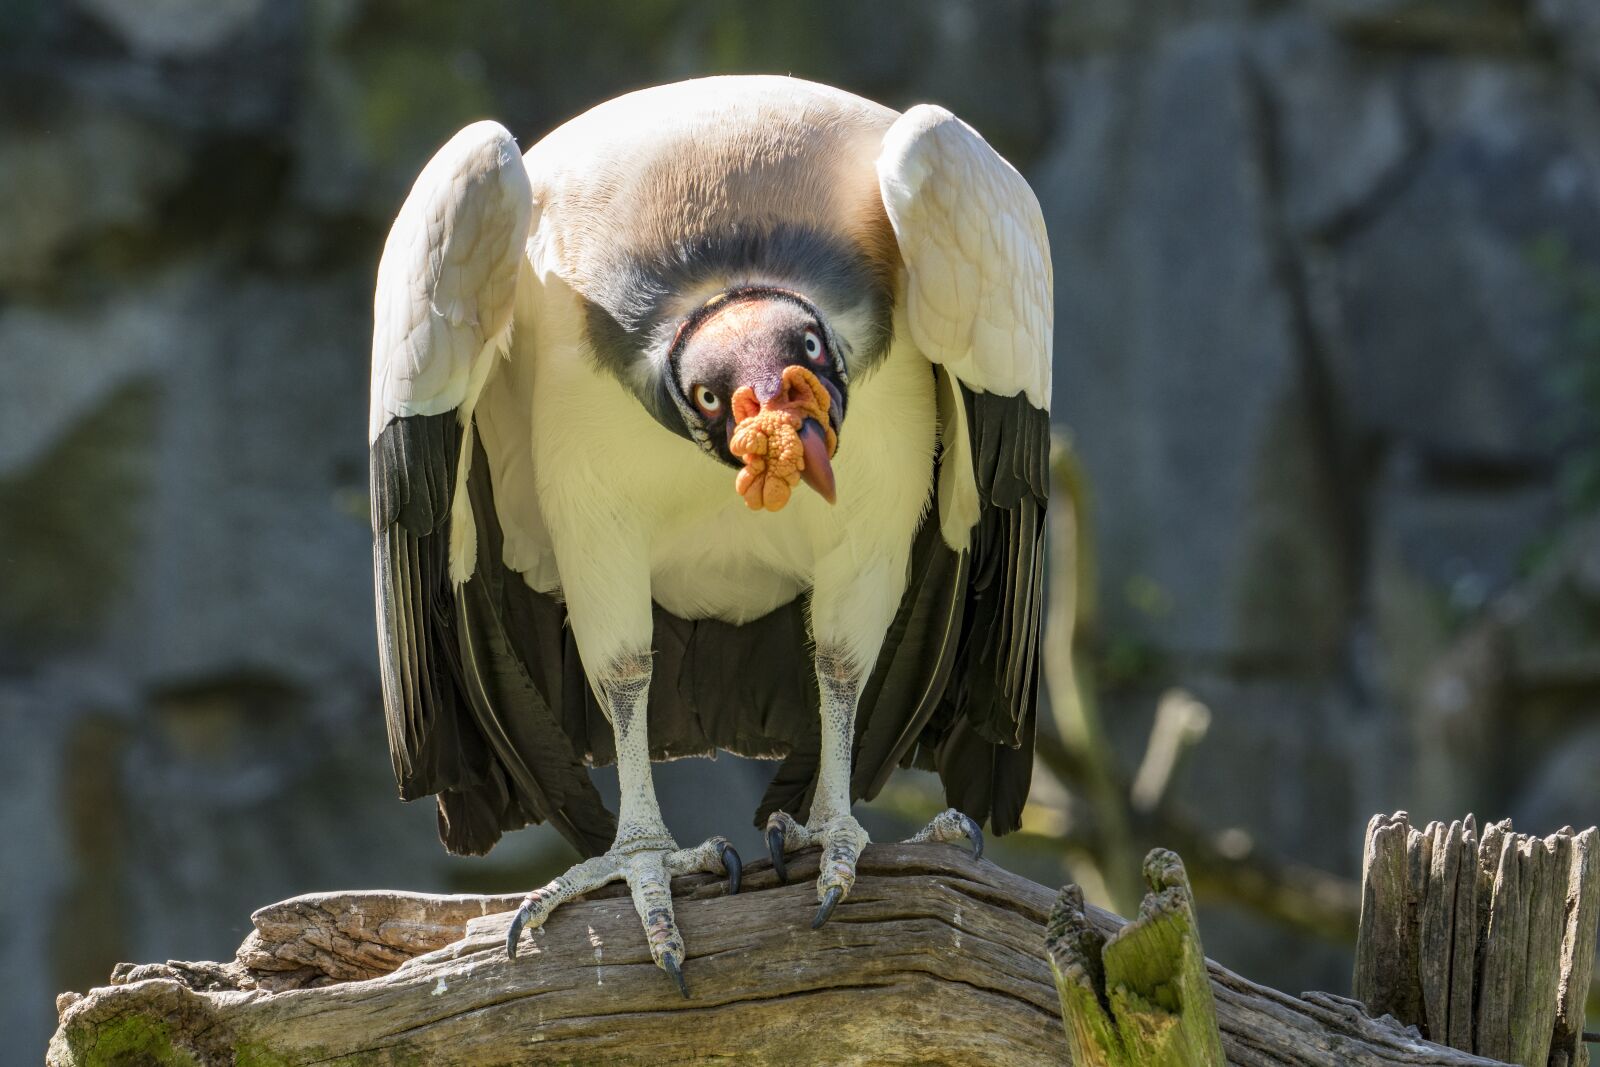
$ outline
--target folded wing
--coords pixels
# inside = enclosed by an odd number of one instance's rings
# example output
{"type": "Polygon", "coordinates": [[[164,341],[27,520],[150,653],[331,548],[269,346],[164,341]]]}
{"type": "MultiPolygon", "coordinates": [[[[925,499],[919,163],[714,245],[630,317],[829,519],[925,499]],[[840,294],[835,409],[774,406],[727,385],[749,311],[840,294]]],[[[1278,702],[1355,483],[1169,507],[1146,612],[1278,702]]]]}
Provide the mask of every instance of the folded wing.
{"type": "Polygon", "coordinates": [[[882,198],[904,262],[903,319],[909,337],[934,366],[939,380],[941,443],[937,517],[945,546],[964,556],[965,594],[953,603],[947,626],[959,633],[941,700],[908,725],[920,731],[902,758],[940,772],[949,802],[1003,832],[1016,827],[1029,784],[1039,668],[1045,513],[1048,479],[1053,280],[1042,213],[1028,183],[968,125],[940,107],[923,105],[908,110],[886,134],[877,164],[882,198]]]}
{"type": "Polygon", "coordinates": [[[370,431],[372,510],[380,666],[391,755],[402,798],[437,794],[442,839],[454,852],[484,853],[506,830],[549,819],[582,851],[602,851],[615,830],[562,723],[569,700],[580,707],[588,695],[574,681],[576,660],[564,635],[564,611],[554,599],[536,594],[504,566],[500,524],[482,445],[475,440],[473,408],[509,344],[513,306],[534,209],[529,177],[511,134],[493,122],[479,122],[459,132],[427,165],[397,216],[380,263],[375,304],[370,431]]]}

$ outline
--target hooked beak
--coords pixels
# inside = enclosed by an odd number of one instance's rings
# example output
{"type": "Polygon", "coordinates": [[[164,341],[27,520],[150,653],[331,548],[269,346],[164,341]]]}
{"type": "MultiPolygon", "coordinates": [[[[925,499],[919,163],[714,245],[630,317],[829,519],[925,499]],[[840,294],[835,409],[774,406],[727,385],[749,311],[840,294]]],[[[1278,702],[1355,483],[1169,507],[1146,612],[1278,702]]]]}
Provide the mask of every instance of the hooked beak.
{"type": "Polygon", "coordinates": [[[836,503],[835,477],[831,464],[825,434],[816,419],[807,418],[802,425],[799,434],[804,456],[804,466],[801,472],[802,480],[825,499],[831,505],[836,503]]]}

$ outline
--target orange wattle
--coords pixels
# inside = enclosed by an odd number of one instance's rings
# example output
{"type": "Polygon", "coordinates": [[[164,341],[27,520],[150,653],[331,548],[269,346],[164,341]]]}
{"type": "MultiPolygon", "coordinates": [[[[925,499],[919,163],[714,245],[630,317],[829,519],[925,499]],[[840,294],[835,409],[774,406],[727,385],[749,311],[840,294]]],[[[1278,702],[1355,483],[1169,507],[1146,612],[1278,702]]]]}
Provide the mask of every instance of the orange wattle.
{"type": "MultiPolygon", "coordinates": [[[[736,425],[730,440],[730,451],[745,463],[736,477],[735,488],[752,510],[780,511],[788,502],[793,488],[807,469],[806,444],[801,431],[807,419],[814,420],[825,436],[826,458],[812,444],[813,466],[828,461],[837,449],[837,439],[828,417],[832,398],[813,373],[803,366],[791,365],[784,369],[779,390],[765,405],[759,403],[749,385],[736,389],[731,402],[736,425]]],[[[831,469],[825,480],[817,478],[821,471],[812,471],[814,485],[826,485],[828,497],[832,491],[831,469]]]]}

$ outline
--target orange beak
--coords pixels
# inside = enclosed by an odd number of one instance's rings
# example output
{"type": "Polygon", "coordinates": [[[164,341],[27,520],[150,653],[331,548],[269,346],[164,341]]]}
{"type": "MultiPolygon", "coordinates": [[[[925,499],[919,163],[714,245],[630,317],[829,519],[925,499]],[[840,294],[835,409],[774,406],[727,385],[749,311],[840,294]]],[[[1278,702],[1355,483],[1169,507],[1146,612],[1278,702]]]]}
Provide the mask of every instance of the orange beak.
{"type": "Polygon", "coordinates": [[[764,404],[759,403],[749,385],[737,389],[732,398],[732,412],[736,422],[729,449],[745,462],[736,479],[735,488],[752,510],[780,511],[788,502],[793,487],[802,479],[832,505],[837,499],[831,459],[838,442],[828,418],[831,397],[813,373],[803,366],[790,365],[784,369],[778,391],[764,404]]]}

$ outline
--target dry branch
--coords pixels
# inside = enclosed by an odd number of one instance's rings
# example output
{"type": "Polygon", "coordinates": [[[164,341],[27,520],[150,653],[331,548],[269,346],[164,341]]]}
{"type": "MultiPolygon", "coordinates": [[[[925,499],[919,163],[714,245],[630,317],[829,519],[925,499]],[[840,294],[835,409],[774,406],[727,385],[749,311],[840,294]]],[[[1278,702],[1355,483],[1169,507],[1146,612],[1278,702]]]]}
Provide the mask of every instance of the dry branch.
{"type": "Polygon", "coordinates": [[[1354,882],[1311,867],[1252,851],[1246,855],[1218,847],[1213,837],[1168,808],[1166,801],[1182,759],[1208,728],[1209,711],[1188,695],[1174,690],[1162,699],[1140,768],[1131,783],[1123,778],[1095,702],[1095,688],[1076,652],[1078,631],[1094,627],[1095,555],[1092,525],[1086,521],[1086,485],[1081,466],[1068,440],[1060,433],[1053,437],[1051,464],[1053,506],[1049,514],[1050,579],[1042,663],[1056,732],[1040,731],[1035,743],[1039,764],[1062,785],[1084,800],[1091,816],[1050,839],[1076,878],[1097,878],[1113,905],[1132,910],[1140,897],[1134,857],[1155,844],[1181,853],[1198,900],[1226,900],[1313,936],[1346,944],[1356,935],[1359,899],[1354,882]]]}
{"type": "MultiPolygon", "coordinates": [[[[813,933],[815,850],[791,862],[793,884],[779,887],[766,861],[749,864],[745,892],[728,899],[706,875],[675,879],[678,917],[688,943],[692,999],[683,1000],[650,961],[631,905],[616,889],[561,908],[518,960],[506,961],[502,944],[513,897],[433,897],[387,892],[310,895],[262,909],[236,960],[226,964],[170,964],[118,969],[118,984],[60,998],[61,1025],[48,1054],[50,1067],[94,1067],[114,1063],[302,1065],[337,1059],[340,1064],[685,1063],[725,1057],[751,1064],[865,1063],[1062,1064],[1067,1046],[1042,941],[1055,892],[950,848],[893,845],[868,848],[854,892],[827,926],[813,933]]],[[[1208,965],[1228,1062],[1253,1067],[1276,1065],[1481,1065],[1489,1062],[1426,1043],[1391,1020],[1371,1020],[1348,1000],[1316,993],[1299,1000],[1208,965]]],[[[1123,922],[1091,909],[1094,928],[1110,936],[1123,922]]]]}
{"type": "MultiPolygon", "coordinates": [[[[1246,907],[1288,927],[1335,943],[1348,944],[1356,938],[1360,905],[1359,888],[1355,882],[1308,865],[1283,860],[1257,848],[1244,855],[1231,854],[1220,847],[1214,834],[1206,832],[1165,807],[1147,813],[1131,809],[1127,817],[1128,847],[1141,842],[1159,842],[1181,854],[1198,902],[1223,900],[1246,907]]],[[[1078,757],[1057,740],[1041,732],[1035,743],[1039,760],[1060,782],[1077,789],[1082,781],[1078,757]]],[[[1091,825],[1070,827],[1051,844],[1079,848],[1096,856],[1098,865],[1104,854],[1105,828],[1091,825]]]]}

